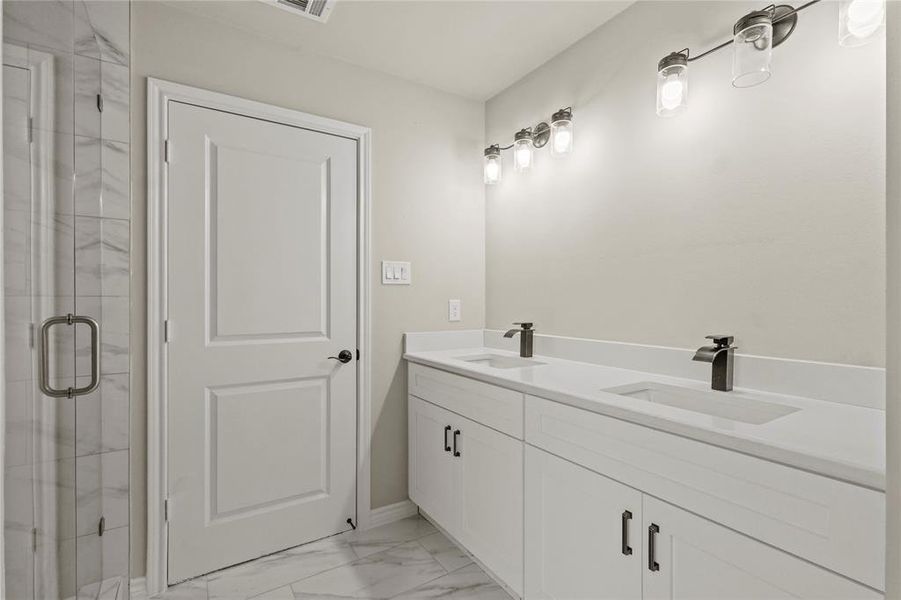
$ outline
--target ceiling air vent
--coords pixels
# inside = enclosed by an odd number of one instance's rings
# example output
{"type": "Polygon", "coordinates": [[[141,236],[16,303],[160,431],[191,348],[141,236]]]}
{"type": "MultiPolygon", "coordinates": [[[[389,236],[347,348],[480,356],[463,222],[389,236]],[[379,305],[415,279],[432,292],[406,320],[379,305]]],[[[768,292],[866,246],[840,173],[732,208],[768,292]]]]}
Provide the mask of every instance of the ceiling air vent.
{"type": "Polygon", "coordinates": [[[262,0],[265,2],[296,14],[300,14],[308,18],[321,22],[326,22],[335,4],[336,0],[262,0]]]}

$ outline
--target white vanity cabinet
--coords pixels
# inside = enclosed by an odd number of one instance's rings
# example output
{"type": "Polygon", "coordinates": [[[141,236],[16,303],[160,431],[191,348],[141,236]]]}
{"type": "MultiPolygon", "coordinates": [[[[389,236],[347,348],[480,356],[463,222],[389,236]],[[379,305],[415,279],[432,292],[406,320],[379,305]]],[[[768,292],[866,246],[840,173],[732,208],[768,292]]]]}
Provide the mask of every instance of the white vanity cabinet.
{"type": "Polygon", "coordinates": [[[525,518],[525,597],[529,599],[556,599],[639,600],[642,595],[642,494],[638,491],[536,448],[526,445],[525,482],[526,495],[525,518]]]}
{"type": "Polygon", "coordinates": [[[644,539],[642,579],[644,600],[756,599],[777,600],[785,599],[852,600],[883,598],[881,594],[839,575],[645,494],[643,500],[644,522],[642,528],[644,539]]]}
{"type": "Polygon", "coordinates": [[[882,492],[655,429],[418,364],[409,365],[410,497],[420,508],[514,592],[525,599],[587,600],[812,598],[844,600],[883,597],[885,505],[882,492]]]}
{"type": "Polygon", "coordinates": [[[522,441],[411,395],[408,400],[410,449],[409,464],[409,486],[411,499],[430,517],[516,593],[522,597],[523,465],[523,446],[522,441]]]}

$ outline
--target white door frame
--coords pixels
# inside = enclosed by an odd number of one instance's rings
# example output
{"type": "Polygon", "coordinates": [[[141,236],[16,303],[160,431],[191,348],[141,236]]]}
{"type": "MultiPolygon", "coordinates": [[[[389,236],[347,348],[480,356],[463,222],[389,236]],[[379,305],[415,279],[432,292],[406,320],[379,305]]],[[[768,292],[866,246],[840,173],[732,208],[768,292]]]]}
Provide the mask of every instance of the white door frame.
{"type": "Polygon", "coordinates": [[[357,371],[357,450],[356,499],[358,528],[366,529],[370,524],[371,352],[370,288],[371,284],[371,185],[370,172],[371,132],[369,128],[312,115],[298,111],[158,79],[147,78],[147,200],[148,204],[147,247],[147,437],[147,565],[146,582],[148,595],[152,596],[167,589],[167,527],[165,515],[167,484],[167,349],[164,338],[164,324],[167,317],[167,203],[166,134],[169,122],[168,103],[175,101],[350,138],[358,142],[358,261],[357,266],[358,288],[358,345],[361,355],[357,371]]]}

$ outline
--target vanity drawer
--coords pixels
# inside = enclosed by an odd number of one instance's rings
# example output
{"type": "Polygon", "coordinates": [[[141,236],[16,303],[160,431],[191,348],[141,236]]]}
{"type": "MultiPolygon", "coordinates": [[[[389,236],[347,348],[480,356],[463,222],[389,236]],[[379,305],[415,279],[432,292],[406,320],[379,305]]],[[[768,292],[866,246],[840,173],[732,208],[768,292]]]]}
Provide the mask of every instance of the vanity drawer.
{"type": "Polygon", "coordinates": [[[438,405],[458,414],[519,439],[523,439],[523,394],[521,393],[414,363],[409,363],[408,388],[409,394],[438,405]]]}
{"type": "Polygon", "coordinates": [[[525,436],[526,442],[709,519],[880,590],[884,590],[884,559],[885,499],[883,493],[722,448],[532,396],[525,396],[525,436]]]}

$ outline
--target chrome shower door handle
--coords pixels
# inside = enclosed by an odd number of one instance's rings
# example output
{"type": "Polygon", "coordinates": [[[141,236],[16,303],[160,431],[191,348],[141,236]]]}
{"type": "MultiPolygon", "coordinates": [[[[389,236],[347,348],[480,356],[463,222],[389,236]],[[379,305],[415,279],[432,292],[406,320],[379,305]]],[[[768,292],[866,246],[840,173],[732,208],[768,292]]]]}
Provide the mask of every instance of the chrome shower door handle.
{"type": "Polygon", "coordinates": [[[100,362],[99,325],[97,321],[91,317],[68,314],[69,315],[48,318],[41,325],[40,379],[39,383],[42,393],[50,397],[73,397],[91,393],[99,387],[100,379],[100,362]],[[91,336],[91,379],[88,385],[81,387],[70,387],[63,389],[53,388],[50,383],[50,358],[49,354],[50,346],[49,332],[52,327],[61,324],[71,326],[77,324],[84,324],[89,327],[91,336]]]}

